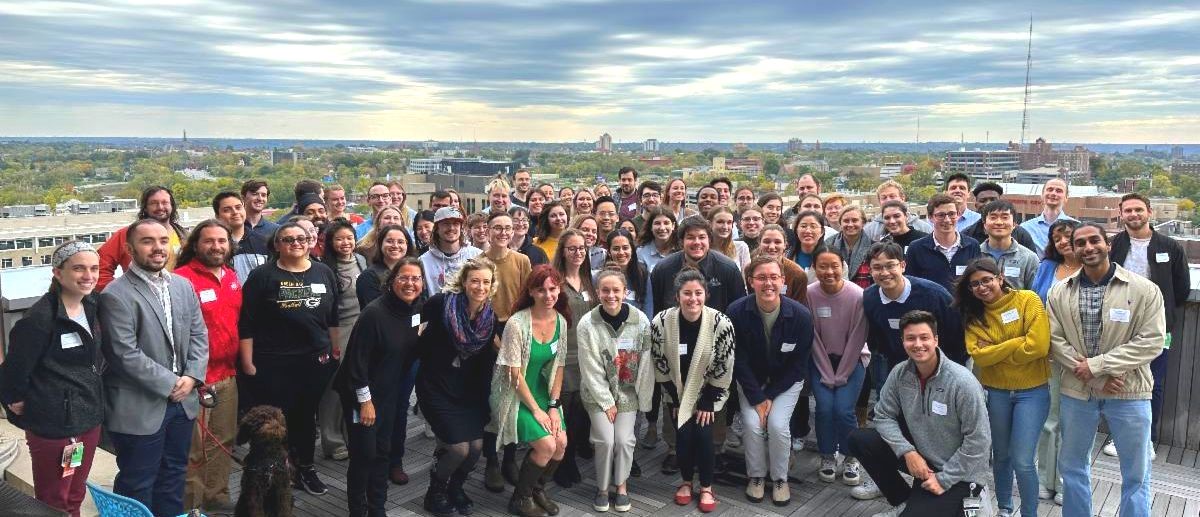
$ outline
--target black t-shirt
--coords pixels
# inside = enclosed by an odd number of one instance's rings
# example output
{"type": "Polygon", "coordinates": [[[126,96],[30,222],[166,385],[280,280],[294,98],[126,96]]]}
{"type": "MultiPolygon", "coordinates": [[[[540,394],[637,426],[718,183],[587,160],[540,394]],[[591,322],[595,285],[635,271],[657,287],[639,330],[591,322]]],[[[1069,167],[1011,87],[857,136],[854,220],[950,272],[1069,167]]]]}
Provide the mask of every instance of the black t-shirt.
{"type": "Polygon", "coordinates": [[[309,269],[296,274],[282,269],[275,263],[266,264],[253,270],[243,286],[243,303],[239,321],[239,338],[254,340],[254,355],[295,355],[312,354],[331,349],[329,327],[338,327],[338,283],[336,274],[323,263],[312,261],[309,269]]]}
{"type": "Polygon", "coordinates": [[[889,241],[901,245],[907,252],[907,247],[914,241],[921,238],[930,235],[922,231],[910,228],[910,229],[907,233],[900,235],[887,234],[881,241],[889,241]]]}

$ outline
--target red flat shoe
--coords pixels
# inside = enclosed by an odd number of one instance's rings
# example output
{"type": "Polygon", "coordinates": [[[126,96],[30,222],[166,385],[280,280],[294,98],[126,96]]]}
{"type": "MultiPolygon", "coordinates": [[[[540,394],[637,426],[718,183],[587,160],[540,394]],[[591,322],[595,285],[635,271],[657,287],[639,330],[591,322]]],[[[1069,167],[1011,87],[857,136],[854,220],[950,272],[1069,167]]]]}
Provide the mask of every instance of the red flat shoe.
{"type": "Polygon", "coordinates": [[[690,483],[685,483],[680,485],[675,494],[674,499],[676,505],[685,506],[691,503],[693,496],[692,491],[692,487],[690,483]],[[684,488],[688,489],[686,493],[681,493],[684,488]]]}
{"type": "Polygon", "coordinates": [[[711,489],[705,490],[706,489],[701,489],[698,505],[699,510],[704,513],[709,513],[715,510],[719,502],[715,496],[711,489]],[[704,494],[708,494],[712,499],[712,503],[704,503],[704,494]]]}

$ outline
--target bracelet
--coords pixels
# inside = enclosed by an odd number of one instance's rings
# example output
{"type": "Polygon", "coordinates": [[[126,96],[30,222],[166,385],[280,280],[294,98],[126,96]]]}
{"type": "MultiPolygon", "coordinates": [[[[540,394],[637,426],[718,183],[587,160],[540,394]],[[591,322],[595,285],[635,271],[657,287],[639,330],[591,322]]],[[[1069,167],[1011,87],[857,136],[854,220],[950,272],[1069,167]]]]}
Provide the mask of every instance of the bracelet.
{"type": "Polygon", "coordinates": [[[559,400],[557,399],[550,399],[549,401],[548,408],[553,409],[561,408],[561,404],[559,400]]]}

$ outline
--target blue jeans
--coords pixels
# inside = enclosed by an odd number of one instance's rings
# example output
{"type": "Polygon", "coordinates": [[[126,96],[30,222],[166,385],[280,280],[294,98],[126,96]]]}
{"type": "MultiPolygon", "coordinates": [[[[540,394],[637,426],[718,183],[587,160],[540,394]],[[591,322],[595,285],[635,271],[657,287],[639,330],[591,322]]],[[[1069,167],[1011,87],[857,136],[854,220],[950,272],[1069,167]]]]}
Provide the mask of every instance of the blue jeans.
{"type": "Polygon", "coordinates": [[[137,500],[147,506],[156,517],[174,517],[184,513],[183,500],[188,459],[193,432],[193,420],[188,418],[180,403],[168,403],[160,429],[151,435],[136,435],[110,432],[110,439],[116,451],[116,458],[119,470],[114,481],[114,492],[137,500]]]}
{"type": "Polygon", "coordinates": [[[1038,387],[1022,390],[1005,390],[986,387],[988,412],[992,437],[993,465],[996,498],[999,507],[1013,509],[1013,479],[1015,474],[1022,501],[1021,515],[1037,516],[1038,500],[1038,476],[1035,460],[1039,436],[1049,413],[1050,399],[1048,386],[1044,384],[1038,387]]]}
{"type": "MultiPolygon", "coordinates": [[[[855,368],[846,385],[831,388],[821,383],[821,375],[814,362],[810,362],[809,373],[813,394],[816,402],[816,428],[819,453],[826,456],[833,455],[836,450],[840,450],[844,455],[849,455],[849,434],[857,428],[857,420],[854,410],[867,370],[859,363],[855,368]]],[[[858,357],[846,357],[841,360],[858,360],[858,357]]]]}
{"type": "Polygon", "coordinates": [[[393,422],[393,429],[390,435],[391,442],[389,463],[391,467],[402,466],[407,434],[407,424],[409,413],[411,396],[413,392],[420,363],[420,360],[414,362],[410,370],[406,372],[401,380],[399,391],[397,395],[395,418],[393,422]]]}
{"type": "Polygon", "coordinates": [[[1149,517],[1151,508],[1150,487],[1150,462],[1149,453],[1151,417],[1150,400],[1091,399],[1087,400],[1076,399],[1064,394],[1060,401],[1062,444],[1060,451],[1059,464],[1063,479],[1064,494],[1063,517],[1092,517],[1092,493],[1090,483],[1090,457],[1100,416],[1105,417],[1118,452],[1122,481],[1119,514],[1123,517],[1149,517]]]}

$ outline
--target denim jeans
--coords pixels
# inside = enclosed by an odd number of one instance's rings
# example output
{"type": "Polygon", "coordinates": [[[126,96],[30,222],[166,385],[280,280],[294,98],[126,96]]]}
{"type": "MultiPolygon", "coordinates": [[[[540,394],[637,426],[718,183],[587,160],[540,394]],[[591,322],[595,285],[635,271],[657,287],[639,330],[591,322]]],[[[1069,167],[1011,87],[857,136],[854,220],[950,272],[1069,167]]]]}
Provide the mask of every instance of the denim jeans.
{"type": "MultiPolygon", "coordinates": [[[[856,365],[846,384],[835,388],[831,388],[821,383],[821,375],[814,363],[809,366],[809,377],[812,381],[812,390],[816,403],[816,427],[819,453],[825,456],[831,456],[839,449],[843,455],[849,455],[848,441],[850,433],[857,428],[857,420],[854,410],[867,370],[860,364],[856,365]]],[[[857,357],[847,357],[842,360],[857,360],[857,357]]]]}
{"type": "Polygon", "coordinates": [[[1021,515],[1037,516],[1038,498],[1038,475],[1035,462],[1038,439],[1049,412],[1050,400],[1048,385],[1021,390],[1006,390],[986,387],[987,404],[992,436],[993,468],[995,483],[995,493],[999,507],[1013,510],[1013,480],[1015,472],[1022,504],[1021,515]]]}
{"type": "Polygon", "coordinates": [[[1059,465],[1063,478],[1064,494],[1063,517],[1092,517],[1092,492],[1090,482],[1090,455],[1095,439],[1098,422],[1101,414],[1107,422],[1118,452],[1122,481],[1119,514],[1123,517],[1148,517],[1151,511],[1149,450],[1151,417],[1150,400],[1089,399],[1082,400],[1063,395],[1060,401],[1062,443],[1059,459],[1059,465]]]}

